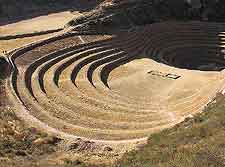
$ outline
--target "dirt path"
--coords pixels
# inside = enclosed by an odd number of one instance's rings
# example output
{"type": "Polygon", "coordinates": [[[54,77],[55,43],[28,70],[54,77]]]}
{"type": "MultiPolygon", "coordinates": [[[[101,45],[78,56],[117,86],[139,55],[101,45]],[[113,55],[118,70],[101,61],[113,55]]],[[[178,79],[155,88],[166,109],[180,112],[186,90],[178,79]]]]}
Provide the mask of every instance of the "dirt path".
{"type": "Polygon", "coordinates": [[[85,43],[84,39],[80,36],[77,37],[80,39],[83,44],[85,43]]]}

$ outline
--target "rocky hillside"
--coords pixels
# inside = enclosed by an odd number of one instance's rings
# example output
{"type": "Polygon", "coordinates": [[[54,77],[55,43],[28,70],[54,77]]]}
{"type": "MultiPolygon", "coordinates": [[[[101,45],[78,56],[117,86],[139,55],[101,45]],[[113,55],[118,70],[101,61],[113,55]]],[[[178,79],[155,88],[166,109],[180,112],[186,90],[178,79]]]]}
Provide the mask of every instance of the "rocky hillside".
{"type": "Polygon", "coordinates": [[[106,32],[110,31],[117,29],[129,29],[138,26],[148,24],[155,22],[170,20],[195,20],[214,21],[218,21],[223,22],[225,19],[225,3],[221,0],[217,0],[213,1],[209,0],[125,0],[106,0],[93,10],[89,12],[84,13],[84,15],[80,17],[74,19],[69,22],[67,26],[73,26],[76,31],[88,32],[92,31],[97,32],[106,32]]]}

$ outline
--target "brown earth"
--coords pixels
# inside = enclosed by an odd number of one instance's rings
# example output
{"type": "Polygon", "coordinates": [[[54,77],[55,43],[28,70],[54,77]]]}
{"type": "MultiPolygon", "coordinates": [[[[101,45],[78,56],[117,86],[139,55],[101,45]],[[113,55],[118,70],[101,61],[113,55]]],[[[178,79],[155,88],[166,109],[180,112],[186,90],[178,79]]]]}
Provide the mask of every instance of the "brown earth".
{"type": "MultiPolygon", "coordinates": [[[[3,82],[2,95],[5,100],[2,110],[2,122],[3,152],[6,156],[1,159],[9,166],[19,162],[24,162],[20,165],[43,165],[49,164],[56,165],[82,161],[96,163],[106,162],[111,163],[128,150],[135,148],[137,144],[142,144],[150,134],[175,125],[189,116],[202,111],[202,109],[216,94],[222,88],[224,79],[224,72],[216,67],[210,70],[193,70],[192,61],[186,63],[191,67],[181,63],[183,59],[174,54],[173,49],[181,55],[196,54],[200,50],[189,52],[191,44],[197,47],[203,47],[210,52],[218,51],[216,47],[210,50],[211,42],[216,42],[223,49],[224,29],[219,26],[203,24],[205,29],[201,31],[202,23],[196,22],[190,23],[162,23],[140,29],[136,32],[118,34],[114,37],[105,35],[85,36],[71,36],[37,46],[23,53],[12,59],[18,69],[18,73],[14,73],[17,80],[7,80],[10,85],[3,82]],[[69,51],[77,51],[73,54],[81,58],[70,63],[69,51]],[[3,143],[8,142],[8,138],[12,138],[13,151],[9,151],[8,146],[3,143]],[[66,54],[65,58],[55,63],[51,61],[62,55],[66,54]],[[55,57],[50,57],[42,62],[38,62],[48,55],[56,53],[55,57]],[[21,150],[26,142],[31,143],[25,152],[21,150]],[[18,147],[16,138],[21,135],[26,137],[21,140],[18,147]],[[179,79],[170,79],[169,75],[179,76],[179,79]],[[57,85],[52,78],[58,75],[57,85]],[[32,164],[26,162],[31,156],[32,164]],[[61,53],[60,49],[68,49],[61,53]],[[214,33],[208,36],[208,31],[214,33]],[[37,149],[35,145],[42,145],[37,149]],[[21,98],[16,100],[15,95],[21,98]],[[5,118],[5,113],[10,116],[5,118]],[[8,94],[5,94],[5,87],[8,94]],[[88,42],[101,41],[94,43],[88,42]]],[[[39,30],[45,30],[47,24],[53,18],[59,21],[50,25],[56,29],[67,18],[60,19],[55,15],[45,19],[39,18],[17,24],[18,28],[22,25],[21,31],[36,31],[37,29],[24,28],[25,25],[33,24],[37,26],[39,30]]],[[[57,33],[34,37],[0,41],[2,50],[9,50],[38,40],[57,35],[57,33]]],[[[197,64],[199,68],[209,68],[214,61],[210,56],[206,54],[206,64],[197,64]]],[[[13,28],[6,26],[2,32],[11,33],[13,28]]],[[[219,65],[223,65],[220,59],[216,59],[219,65]]]]}

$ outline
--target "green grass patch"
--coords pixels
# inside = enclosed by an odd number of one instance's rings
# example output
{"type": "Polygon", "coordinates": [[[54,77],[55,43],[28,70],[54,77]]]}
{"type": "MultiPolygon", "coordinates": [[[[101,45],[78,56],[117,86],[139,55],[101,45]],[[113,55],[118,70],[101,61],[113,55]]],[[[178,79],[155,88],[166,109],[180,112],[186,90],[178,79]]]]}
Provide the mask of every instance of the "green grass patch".
{"type": "Polygon", "coordinates": [[[159,133],[151,135],[146,146],[140,150],[130,152],[124,155],[122,159],[118,162],[116,166],[127,167],[203,167],[225,167],[225,101],[224,97],[217,97],[217,103],[211,104],[207,107],[204,112],[195,116],[194,118],[188,119],[174,127],[170,129],[165,130],[159,133]]]}

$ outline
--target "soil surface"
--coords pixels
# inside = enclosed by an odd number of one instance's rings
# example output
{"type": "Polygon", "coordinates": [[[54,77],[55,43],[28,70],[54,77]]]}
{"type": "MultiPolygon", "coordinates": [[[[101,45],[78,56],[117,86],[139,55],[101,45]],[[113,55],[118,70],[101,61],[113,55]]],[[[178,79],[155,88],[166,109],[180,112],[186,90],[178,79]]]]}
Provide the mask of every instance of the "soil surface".
{"type": "Polygon", "coordinates": [[[74,11],[72,15],[72,13],[68,11],[63,12],[57,13],[36,17],[31,19],[25,20],[10,24],[2,26],[0,26],[0,36],[13,35],[23,34],[35,32],[45,31],[55,29],[63,28],[66,23],[73,18],[76,13],[74,11]]]}
{"type": "MultiPolygon", "coordinates": [[[[0,26],[0,36],[15,35],[26,34],[56,29],[63,28],[66,23],[73,18],[80,15],[78,11],[74,11],[73,13],[66,11],[64,12],[56,13],[43,16],[36,17],[31,19],[20,21],[15,23],[9,24],[2,26],[0,26]]],[[[23,38],[17,38],[9,40],[0,40],[0,52],[5,51],[9,51],[16,48],[26,45],[35,41],[37,41],[53,36],[61,32],[55,32],[57,33],[52,33],[48,34],[29,37],[23,38]]]]}

